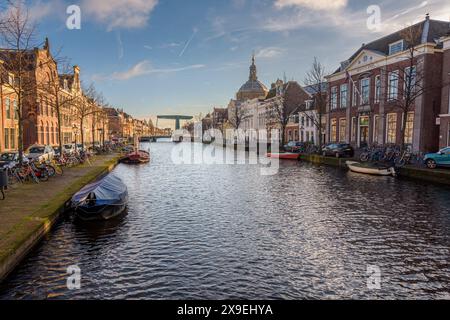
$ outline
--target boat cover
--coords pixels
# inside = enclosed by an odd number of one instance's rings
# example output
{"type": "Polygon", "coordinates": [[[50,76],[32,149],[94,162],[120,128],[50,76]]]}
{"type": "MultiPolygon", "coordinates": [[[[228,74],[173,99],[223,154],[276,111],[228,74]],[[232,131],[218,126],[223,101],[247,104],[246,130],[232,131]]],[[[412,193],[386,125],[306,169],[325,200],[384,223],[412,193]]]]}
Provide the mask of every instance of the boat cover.
{"type": "Polygon", "coordinates": [[[94,203],[97,205],[102,205],[114,203],[125,199],[128,193],[126,186],[121,179],[114,175],[111,174],[98,181],[93,183],[86,186],[82,189],[76,194],[72,198],[72,204],[80,204],[86,200],[91,194],[95,195],[96,202],[94,203]]]}

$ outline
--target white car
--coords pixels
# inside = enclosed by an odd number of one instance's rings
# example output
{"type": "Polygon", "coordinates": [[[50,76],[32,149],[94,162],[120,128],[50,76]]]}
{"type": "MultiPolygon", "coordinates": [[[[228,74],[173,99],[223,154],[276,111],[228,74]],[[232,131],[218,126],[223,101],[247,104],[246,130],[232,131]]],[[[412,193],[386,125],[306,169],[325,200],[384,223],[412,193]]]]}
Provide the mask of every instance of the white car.
{"type": "Polygon", "coordinates": [[[27,158],[32,161],[37,161],[41,162],[45,161],[52,160],[55,154],[53,148],[49,145],[33,145],[28,148],[26,154],[27,154],[27,158]]]}
{"type": "Polygon", "coordinates": [[[70,154],[68,155],[74,154],[76,149],[75,144],[65,144],[62,146],[62,150],[63,154],[70,154]]]}

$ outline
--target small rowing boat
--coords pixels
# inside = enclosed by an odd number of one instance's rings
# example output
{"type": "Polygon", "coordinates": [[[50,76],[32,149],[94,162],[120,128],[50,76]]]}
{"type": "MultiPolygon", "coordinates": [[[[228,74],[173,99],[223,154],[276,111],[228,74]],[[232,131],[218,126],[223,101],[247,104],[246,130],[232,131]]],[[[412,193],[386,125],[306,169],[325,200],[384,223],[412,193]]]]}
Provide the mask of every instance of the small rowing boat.
{"type": "Polygon", "coordinates": [[[122,163],[129,164],[139,164],[146,163],[150,162],[150,155],[148,152],[141,150],[133,152],[127,154],[127,155],[120,159],[121,164],[122,163]]]}
{"type": "Polygon", "coordinates": [[[268,152],[267,157],[272,158],[282,159],[287,160],[298,160],[300,155],[297,153],[289,153],[285,152],[287,153],[269,153],[268,152]]]}
{"type": "Polygon", "coordinates": [[[104,220],[109,220],[121,214],[126,209],[128,202],[128,191],[126,186],[121,179],[114,175],[110,174],[97,182],[87,185],[71,198],[71,205],[74,210],[77,217],[85,221],[104,220]]]}
{"type": "Polygon", "coordinates": [[[351,161],[347,161],[346,163],[349,168],[352,172],[364,174],[383,176],[396,176],[396,171],[394,167],[384,166],[377,166],[351,161]]]}

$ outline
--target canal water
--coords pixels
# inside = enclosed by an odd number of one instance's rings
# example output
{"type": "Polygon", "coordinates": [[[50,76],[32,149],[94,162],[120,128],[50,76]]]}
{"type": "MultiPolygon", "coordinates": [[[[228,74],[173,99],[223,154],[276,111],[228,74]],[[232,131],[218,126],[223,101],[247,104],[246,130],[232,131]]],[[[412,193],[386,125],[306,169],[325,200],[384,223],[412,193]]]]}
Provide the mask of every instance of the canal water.
{"type": "Polygon", "coordinates": [[[344,170],[294,162],[281,162],[278,175],[262,177],[259,165],[174,165],[171,160],[172,143],[151,144],[152,161],[151,165],[133,166],[121,165],[113,172],[125,181],[129,188],[130,202],[127,215],[113,221],[91,225],[76,223],[69,214],[57,225],[52,233],[0,287],[0,299],[281,299],[331,299],[342,298],[379,299],[450,298],[450,188],[407,180],[366,176],[349,173],[344,170]],[[67,267],[77,265],[81,270],[81,290],[67,290],[67,267]]]}

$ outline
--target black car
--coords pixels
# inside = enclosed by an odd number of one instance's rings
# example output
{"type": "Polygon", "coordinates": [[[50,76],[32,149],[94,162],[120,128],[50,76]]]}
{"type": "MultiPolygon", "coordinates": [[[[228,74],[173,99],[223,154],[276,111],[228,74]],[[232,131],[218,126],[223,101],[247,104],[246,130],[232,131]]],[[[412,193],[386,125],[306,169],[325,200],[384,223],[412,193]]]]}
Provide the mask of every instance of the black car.
{"type": "Polygon", "coordinates": [[[284,150],[288,152],[299,153],[302,148],[304,147],[305,143],[300,142],[296,142],[292,141],[285,145],[284,146],[284,150]]]}
{"type": "Polygon", "coordinates": [[[336,144],[330,144],[326,146],[322,149],[322,155],[325,156],[333,156],[337,158],[344,157],[353,157],[354,155],[354,150],[352,146],[348,144],[342,144],[338,143],[336,144]]]}

